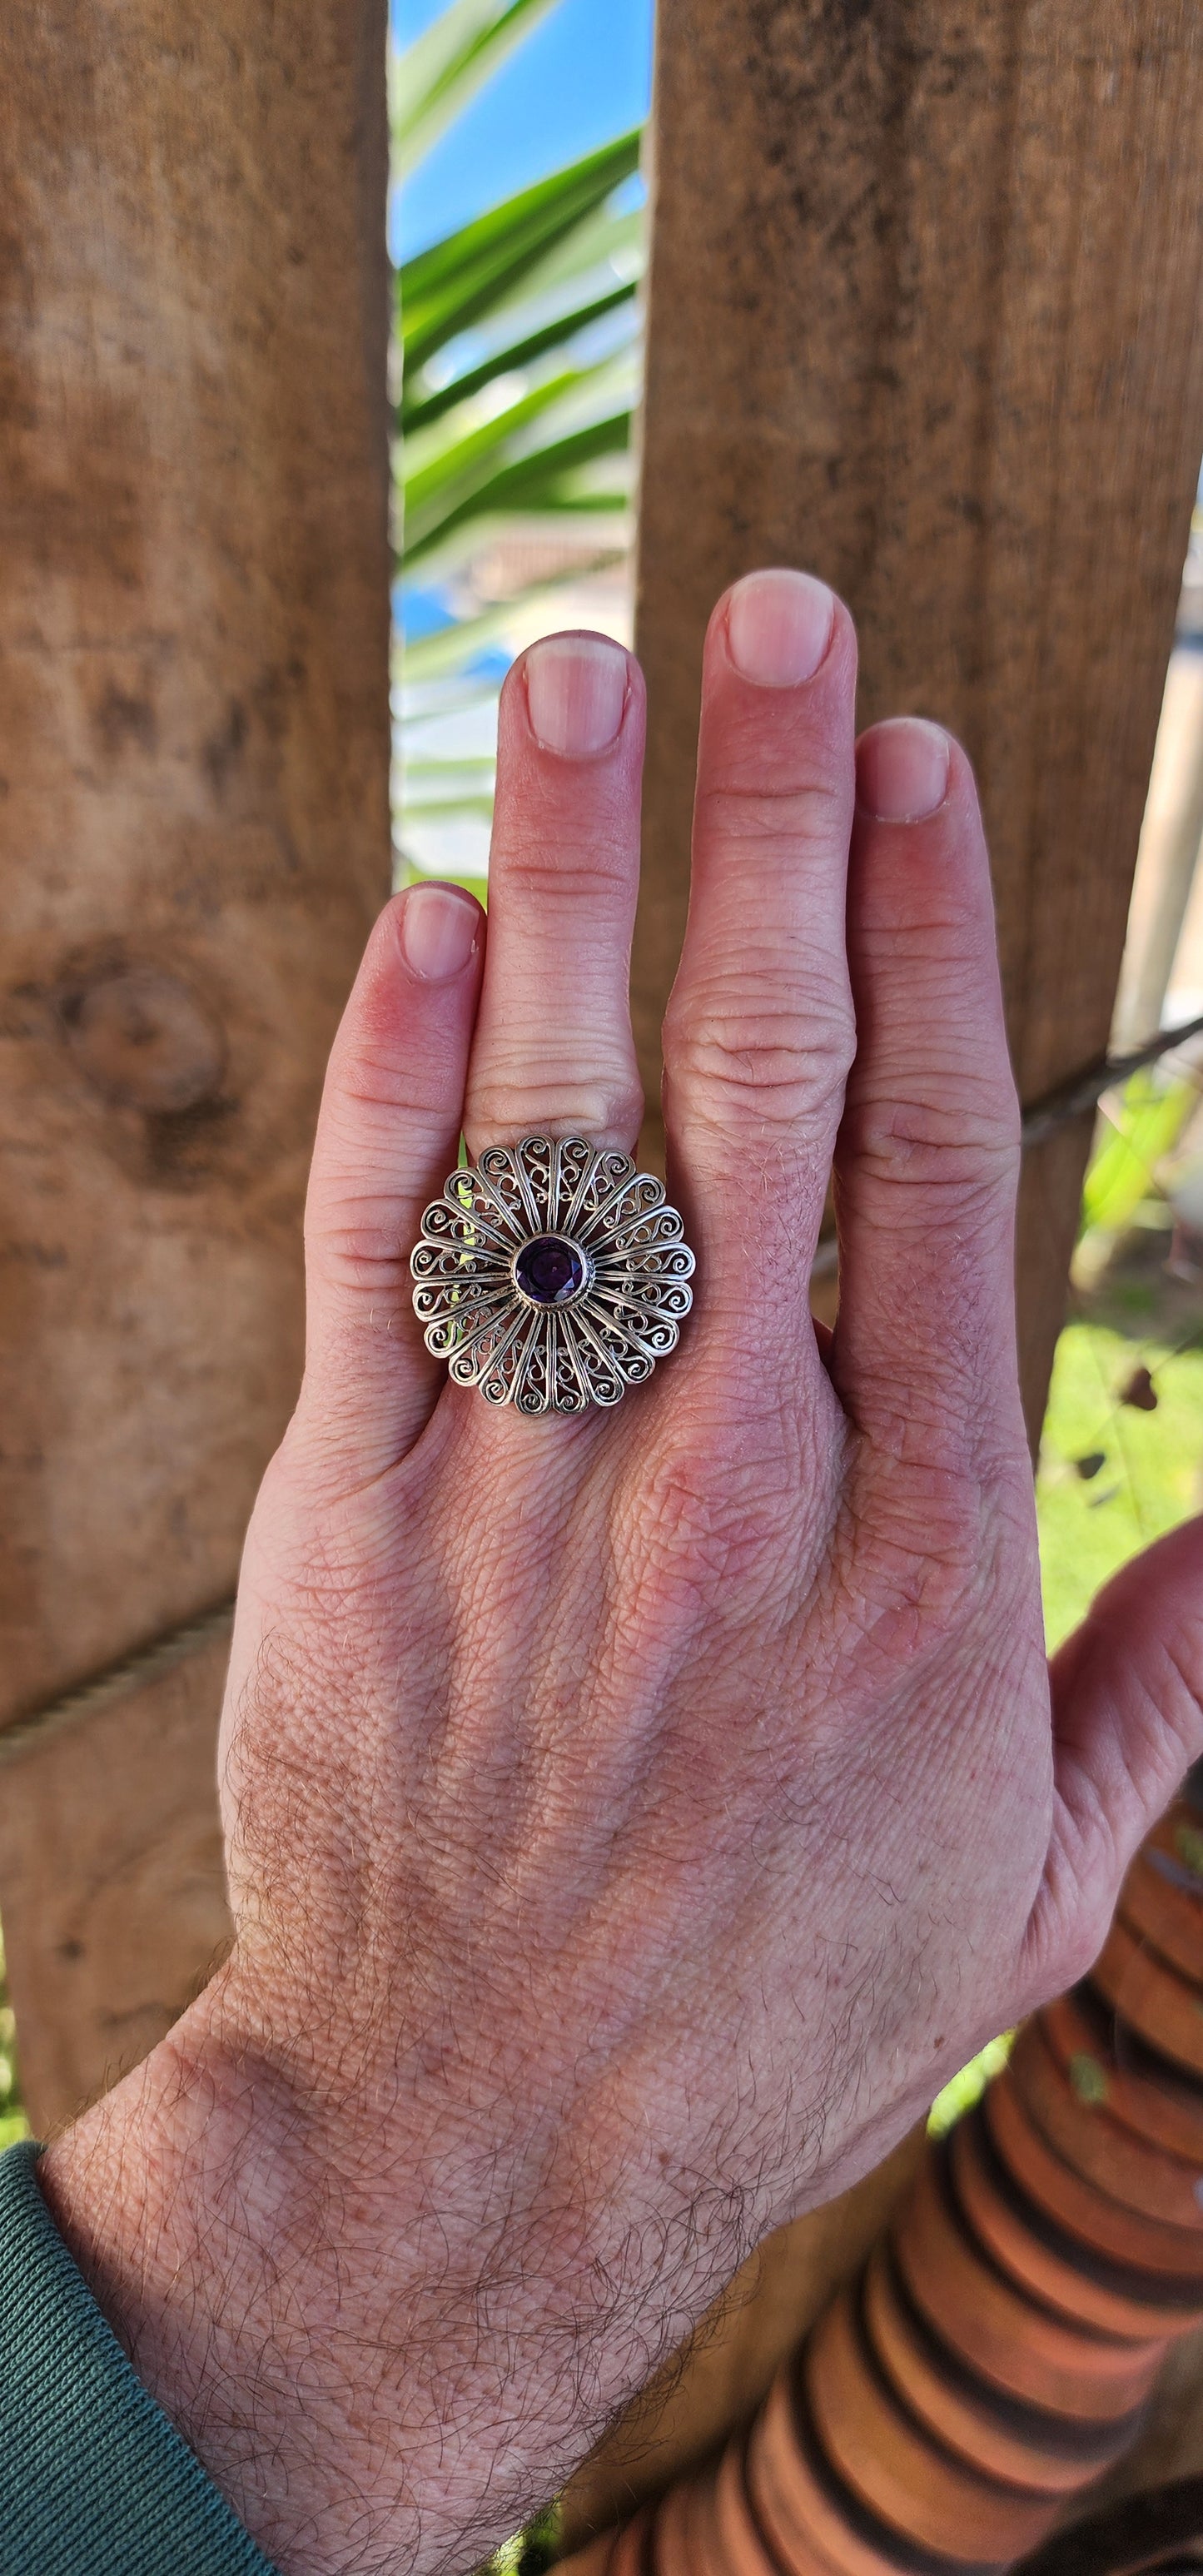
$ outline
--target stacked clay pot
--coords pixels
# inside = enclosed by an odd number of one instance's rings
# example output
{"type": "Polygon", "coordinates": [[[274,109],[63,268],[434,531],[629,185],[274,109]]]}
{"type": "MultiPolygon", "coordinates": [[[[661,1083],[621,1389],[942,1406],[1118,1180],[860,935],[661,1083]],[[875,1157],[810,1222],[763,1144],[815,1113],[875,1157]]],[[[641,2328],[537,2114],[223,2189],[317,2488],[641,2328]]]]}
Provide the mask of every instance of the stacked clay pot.
{"type": "Polygon", "coordinates": [[[1047,2535],[1069,2503],[1133,2438],[1168,2342],[1203,2319],[1203,1790],[1193,1783],[1144,1844],[1127,1878],[1109,1939],[1092,1976],[1022,2029],[1006,2070],[943,2142],[930,2144],[913,2193],[860,2276],[839,2293],[780,2373],[750,2426],[736,2433],[717,2462],[681,2481],[622,2530],[604,2534],[570,2562],[574,2576],[997,2576],[1047,2535]]]}

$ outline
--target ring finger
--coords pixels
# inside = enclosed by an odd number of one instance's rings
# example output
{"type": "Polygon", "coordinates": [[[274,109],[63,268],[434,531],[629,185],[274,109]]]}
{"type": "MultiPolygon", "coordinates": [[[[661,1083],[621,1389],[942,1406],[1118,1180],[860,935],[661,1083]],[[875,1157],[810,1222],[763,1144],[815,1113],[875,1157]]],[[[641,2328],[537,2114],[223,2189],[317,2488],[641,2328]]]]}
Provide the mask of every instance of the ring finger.
{"type": "Polygon", "coordinates": [[[529,650],[507,679],[500,707],[497,796],[490,868],[487,963],[468,1076],[464,1131],[470,1155],[527,1133],[580,1134],[597,1144],[632,1150],[643,1110],[628,1013],[629,960],[638,874],[639,804],[644,725],[643,685],[638,667],[622,647],[599,635],[564,634],[543,639],[529,650]]]}

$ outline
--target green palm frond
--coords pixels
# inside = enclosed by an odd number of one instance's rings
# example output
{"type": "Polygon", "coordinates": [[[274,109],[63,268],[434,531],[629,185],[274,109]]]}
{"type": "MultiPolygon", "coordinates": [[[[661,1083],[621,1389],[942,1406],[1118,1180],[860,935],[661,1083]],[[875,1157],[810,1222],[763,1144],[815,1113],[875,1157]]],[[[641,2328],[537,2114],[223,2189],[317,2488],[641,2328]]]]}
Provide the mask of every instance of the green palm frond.
{"type": "Polygon", "coordinates": [[[1082,1233],[1119,1234],[1154,1186],[1155,1165],[1172,1151],[1198,1099],[1198,1085],[1186,1078],[1168,1078],[1156,1067],[1136,1072],[1127,1082],[1116,1117],[1108,1122],[1084,1181],[1081,1223],[1082,1233]]]}
{"type": "Polygon", "coordinates": [[[408,569],[428,560],[471,522],[518,510],[526,515],[577,508],[584,511],[623,507],[627,492],[591,486],[581,471],[603,457],[625,455],[630,440],[631,404],[625,368],[608,359],[595,365],[562,370],[521,392],[483,421],[473,419],[474,404],[462,406],[421,437],[410,440],[403,456],[404,561],[408,569]]]}
{"type": "Polygon", "coordinates": [[[520,286],[588,220],[638,168],[640,137],[636,130],[515,196],[407,261],[398,272],[399,332],[406,383],[471,325],[504,312],[520,286]]]}
{"type": "MultiPolygon", "coordinates": [[[[396,274],[398,386],[396,488],[400,570],[425,585],[454,578],[463,613],[409,644],[398,667],[405,691],[404,737],[421,748],[418,765],[407,751],[404,818],[420,827],[434,818],[478,823],[488,814],[492,765],[432,756],[441,715],[480,701],[480,659],[536,594],[483,603],[466,574],[484,543],[512,528],[560,530],[569,540],[564,569],[539,572],[541,586],[581,566],[615,560],[617,515],[629,507],[632,422],[639,377],[637,299],[643,264],[643,224],[628,187],[638,171],[642,132],[634,129],[504,201],[404,262],[396,274]]],[[[392,66],[394,175],[410,170],[491,74],[558,0],[455,0],[392,66]]]]}
{"type": "Polygon", "coordinates": [[[402,384],[396,419],[403,443],[398,493],[404,568],[424,565],[475,520],[512,510],[532,514],[594,513],[626,506],[627,489],[582,472],[599,460],[628,454],[637,377],[634,349],[634,305],[641,262],[637,227],[610,203],[637,166],[639,136],[635,132],[504,204],[408,263],[400,274],[402,384]]]}
{"type": "Polygon", "coordinates": [[[390,121],[393,176],[402,179],[421,161],[483,85],[491,79],[511,51],[529,35],[558,0],[454,0],[419,38],[390,60],[390,121]]]}
{"type": "Polygon", "coordinates": [[[556,516],[618,512],[627,508],[628,491],[586,476],[581,470],[609,456],[625,456],[630,445],[631,417],[629,408],[539,448],[530,456],[494,471],[472,494],[445,510],[424,541],[418,540],[405,559],[412,564],[459,533],[467,522],[508,514],[556,516]]]}
{"type": "Polygon", "coordinates": [[[525,370],[634,298],[636,285],[632,279],[610,287],[587,302],[573,306],[515,340],[505,340],[475,365],[428,392],[405,392],[399,407],[399,424],[407,437],[431,425],[453,406],[480,393],[498,378],[525,370]]]}

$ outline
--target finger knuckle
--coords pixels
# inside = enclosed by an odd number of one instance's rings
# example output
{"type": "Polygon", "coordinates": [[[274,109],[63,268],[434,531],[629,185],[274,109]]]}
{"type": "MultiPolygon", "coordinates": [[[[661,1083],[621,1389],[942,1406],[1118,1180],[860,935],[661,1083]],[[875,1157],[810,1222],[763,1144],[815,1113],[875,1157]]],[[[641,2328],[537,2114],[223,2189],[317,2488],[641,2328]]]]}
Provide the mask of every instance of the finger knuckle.
{"type": "Polygon", "coordinates": [[[949,1194],[971,1201],[1013,1193],[1018,1181],[1020,1147],[1018,1113],[1012,1090],[982,1090],[950,1083],[946,1088],[860,1096],[850,1105],[845,1134],[846,1148],[866,1177],[886,1190],[949,1194]]]}
{"type": "Polygon", "coordinates": [[[399,1245],[396,1213],[368,1195],[326,1196],[305,1217],[305,1243],[307,1258],[330,1284],[351,1293],[377,1296],[385,1291],[394,1292],[404,1270],[408,1246],[399,1245]]]}
{"type": "Polygon", "coordinates": [[[415,1129],[429,1129],[441,1123],[445,1113],[438,1080],[442,1060],[434,1049],[425,1069],[396,1047],[383,1043],[378,1047],[361,1047],[351,1056],[335,1056],[335,1077],[323,1115],[323,1128],[340,1150],[353,1152],[363,1139],[387,1139],[393,1135],[399,1114],[415,1129]]]}
{"type": "Polygon", "coordinates": [[[715,1430],[689,1430],[664,1449],[632,1499],[622,1550],[635,1574],[641,1621],[654,1631],[672,1627],[684,1612],[691,1615],[699,1605],[711,1611],[726,1600],[755,1598],[781,1578],[780,1506],[767,1500],[761,1467],[733,1463],[729,1429],[721,1435],[715,1430]]]}
{"type": "Polygon", "coordinates": [[[691,993],[688,1009],[670,1013],[664,1032],[665,1068],[673,1085],[700,1107],[721,1104],[723,1118],[744,1114],[763,1126],[766,1120],[796,1130],[826,1119],[842,1098],[854,1055],[854,1034],[850,1008],[844,999],[825,989],[782,995],[744,981],[691,993]]]}
{"type": "Polygon", "coordinates": [[[471,1087],[466,1116],[466,1131],[476,1145],[525,1133],[579,1134],[591,1139],[632,1141],[638,1133],[643,1113],[643,1091],[632,1068],[600,1069],[592,1079],[582,1079],[579,1068],[553,1064],[532,1070],[528,1057],[510,1071],[504,1064],[471,1087]]]}
{"type": "Polygon", "coordinates": [[[702,834],[711,834],[725,851],[785,846],[792,851],[812,849],[825,855],[845,836],[847,795],[842,783],[808,774],[766,780],[761,763],[750,762],[745,776],[738,768],[724,777],[703,781],[698,794],[698,821],[702,834]]]}
{"type": "Polygon", "coordinates": [[[635,880],[634,849],[599,836],[584,844],[538,831],[527,834],[520,847],[495,849],[489,864],[494,897],[502,886],[506,898],[534,916],[545,934],[550,906],[579,923],[582,913],[607,914],[630,901],[635,880]]]}

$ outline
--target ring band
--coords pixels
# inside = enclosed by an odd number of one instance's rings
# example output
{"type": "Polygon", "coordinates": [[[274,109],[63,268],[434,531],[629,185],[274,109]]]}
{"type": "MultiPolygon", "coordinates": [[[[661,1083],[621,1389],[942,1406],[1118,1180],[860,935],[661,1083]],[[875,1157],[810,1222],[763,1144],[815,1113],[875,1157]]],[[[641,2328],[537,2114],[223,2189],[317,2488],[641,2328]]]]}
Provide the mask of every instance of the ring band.
{"type": "Polygon", "coordinates": [[[429,1351],[447,1361],[454,1381],[478,1387],[485,1400],[530,1414],[583,1412],[590,1404],[613,1406],[673,1351],[692,1301],[693,1254],[684,1242],[681,1217],[666,1202],[663,1184],[620,1153],[597,1148],[578,1137],[551,1139],[531,1136],[510,1147],[496,1144],[448,1177],[441,1198],[427,1206],[411,1261],[414,1306],[429,1351]]]}

